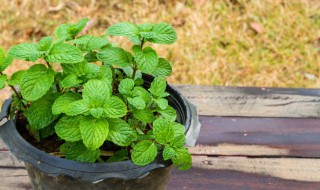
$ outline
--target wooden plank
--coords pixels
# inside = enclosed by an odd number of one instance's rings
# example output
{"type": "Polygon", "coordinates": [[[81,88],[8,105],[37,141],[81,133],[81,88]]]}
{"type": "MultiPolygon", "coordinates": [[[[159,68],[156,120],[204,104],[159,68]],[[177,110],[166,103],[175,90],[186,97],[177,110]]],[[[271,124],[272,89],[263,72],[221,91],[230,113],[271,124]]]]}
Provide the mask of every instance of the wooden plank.
{"type": "Polygon", "coordinates": [[[196,105],[199,113],[199,115],[216,116],[245,116],[268,117],[284,117],[303,118],[307,117],[320,118],[320,89],[304,89],[282,88],[268,88],[246,87],[223,87],[207,86],[185,85],[176,85],[175,87],[194,104],[196,105]]]}
{"type": "Polygon", "coordinates": [[[29,180],[29,178],[26,170],[24,169],[17,169],[13,168],[13,169],[4,168],[0,168],[0,190],[32,190],[32,186],[29,180]]]}
{"type": "Polygon", "coordinates": [[[211,170],[200,168],[196,168],[194,167],[189,170],[185,171],[181,171],[174,169],[172,174],[168,185],[167,190],[208,190],[302,190],[311,190],[320,189],[320,182],[306,182],[291,180],[287,180],[269,176],[242,172],[229,170],[211,170]]]}
{"type": "Polygon", "coordinates": [[[20,161],[17,160],[16,157],[11,154],[11,152],[7,151],[0,151],[0,168],[4,168],[19,167],[24,167],[24,163],[20,161]]]}
{"type": "Polygon", "coordinates": [[[201,116],[200,121],[202,124],[201,130],[197,142],[197,146],[189,149],[193,154],[204,155],[234,155],[257,156],[276,156],[299,157],[307,157],[320,158],[320,129],[319,125],[320,119],[304,119],[282,118],[256,118],[234,117],[211,117],[201,116]]]}

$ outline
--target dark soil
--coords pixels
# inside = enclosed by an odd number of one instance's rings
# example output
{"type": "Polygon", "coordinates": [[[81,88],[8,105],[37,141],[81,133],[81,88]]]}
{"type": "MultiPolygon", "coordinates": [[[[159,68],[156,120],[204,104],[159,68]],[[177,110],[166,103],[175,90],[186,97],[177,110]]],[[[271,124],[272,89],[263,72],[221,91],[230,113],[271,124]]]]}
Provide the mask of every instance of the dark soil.
{"type": "Polygon", "coordinates": [[[43,151],[48,153],[59,152],[59,148],[64,142],[62,139],[61,141],[57,135],[53,135],[46,138],[40,140],[40,142],[37,141],[30,133],[27,129],[26,125],[28,124],[27,119],[20,113],[17,118],[16,123],[17,129],[21,136],[28,142],[37,148],[43,151]]]}

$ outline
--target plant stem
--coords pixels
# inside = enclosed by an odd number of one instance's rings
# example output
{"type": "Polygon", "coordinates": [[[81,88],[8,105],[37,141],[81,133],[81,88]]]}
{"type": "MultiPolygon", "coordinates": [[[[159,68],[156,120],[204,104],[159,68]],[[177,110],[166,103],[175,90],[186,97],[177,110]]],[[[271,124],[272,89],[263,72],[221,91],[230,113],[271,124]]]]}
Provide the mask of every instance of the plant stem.
{"type": "Polygon", "coordinates": [[[48,68],[52,68],[52,67],[49,62],[45,61],[48,67],[48,68]]]}
{"type": "Polygon", "coordinates": [[[100,155],[103,156],[113,156],[114,154],[114,152],[112,151],[108,151],[100,150],[100,155]]]}
{"type": "MultiPolygon", "coordinates": [[[[24,108],[27,108],[27,106],[23,103],[22,98],[21,96],[15,88],[14,86],[10,85],[8,85],[14,92],[22,104],[24,108]]],[[[2,74],[4,73],[0,72],[1,75],[4,75],[2,74]]]]}
{"type": "MultiPolygon", "coordinates": [[[[133,70],[132,79],[134,80],[136,73],[137,69],[137,65],[135,64],[134,63],[133,70]]],[[[142,38],[140,46],[142,50],[144,43],[144,38],[142,38]]]]}

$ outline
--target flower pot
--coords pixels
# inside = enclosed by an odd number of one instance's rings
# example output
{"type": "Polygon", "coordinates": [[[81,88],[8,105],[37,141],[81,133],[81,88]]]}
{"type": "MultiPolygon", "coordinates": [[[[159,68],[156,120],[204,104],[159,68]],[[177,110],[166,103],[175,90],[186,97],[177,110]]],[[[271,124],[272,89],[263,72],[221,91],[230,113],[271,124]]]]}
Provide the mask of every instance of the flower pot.
{"type": "MultiPolygon", "coordinates": [[[[172,168],[172,161],[164,161],[160,153],[155,161],[148,165],[143,167],[134,165],[131,161],[126,161],[110,163],[83,163],[56,157],[50,154],[44,152],[36,148],[26,141],[18,132],[15,123],[15,117],[5,122],[0,128],[0,134],[3,140],[12,153],[20,160],[24,161],[34,189],[44,190],[85,189],[136,189],[150,189],[154,190],[159,189],[166,189],[172,168]]],[[[168,98],[169,104],[177,110],[177,121],[185,125],[186,129],[186,145],[190,146],[194,146],[200,129],[200,125],[196,111],[194,106],[192,105],[174,89],[168,85],[167,92],[171,94],[168,98]]],[[[0,115],[0,119],[8,118],[9,108],[13,99],[7,99],[3,105],[2,110],[0,115]]],[[[146,88],[151,82],[153,77],[144,75],[145,84],[146,88]]]]}

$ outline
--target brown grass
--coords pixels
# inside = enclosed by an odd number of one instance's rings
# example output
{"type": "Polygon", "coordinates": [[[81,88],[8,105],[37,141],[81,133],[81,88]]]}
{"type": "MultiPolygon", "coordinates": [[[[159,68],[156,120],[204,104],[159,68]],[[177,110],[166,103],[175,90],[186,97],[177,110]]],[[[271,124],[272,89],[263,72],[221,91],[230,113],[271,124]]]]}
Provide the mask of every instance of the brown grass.
{"type": "MultiPolygon", "coordinates": [[[[199,0],[132,0],[81,0],[77,1],[63,0],[4,0],[0,8],[0,45],[6,49],[15,44],[27,41],[36,41],[47,35],[52,35],[57,25],[68,22],[75,22],[82,18],[87,17],[94,21],[88,33],[103,35],[106,28],[112,24],[122,21],[129,21],[135,23],[151,22],[155,23],[163,21],[167,22],[174,26],[178,34],[178,40],[176,44],[169,46],[155,46],[161,56],[170,60],[174,68],[173,74],[168,81],[172,83],[187,83],[209,85],[267,86],[284,87],[320,87],[320,61],[319,46],[320,28],[320,11],[318,1],[304,0],[217,0],[213,1],[199,0]]],[[[28,64],[21,62],[15,62],[7,72],[9,74],[18,68],[27,68],[28,64]]],[[[124,38],[117,38],[125,48],[129,48],[130,43],[124,38]]]]}

